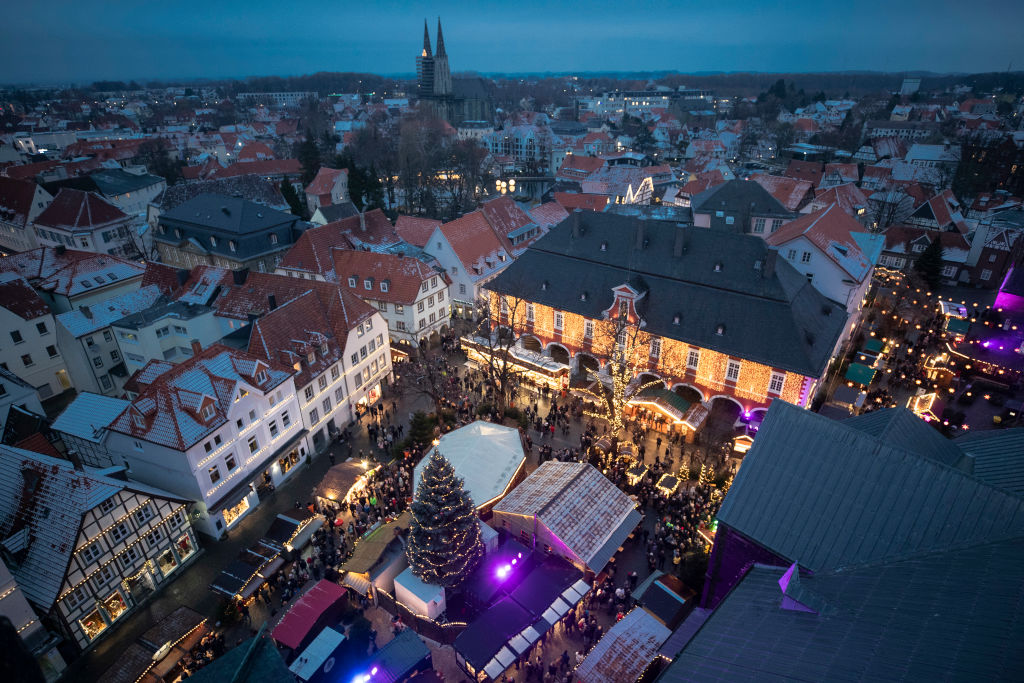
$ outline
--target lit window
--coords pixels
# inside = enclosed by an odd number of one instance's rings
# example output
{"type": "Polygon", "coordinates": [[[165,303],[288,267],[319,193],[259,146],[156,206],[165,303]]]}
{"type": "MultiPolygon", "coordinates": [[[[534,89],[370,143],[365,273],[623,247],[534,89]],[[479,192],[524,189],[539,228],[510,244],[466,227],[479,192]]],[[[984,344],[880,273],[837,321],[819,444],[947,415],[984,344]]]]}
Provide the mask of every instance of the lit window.
{"type": "Polygon", "coordinates": [[[687,369],[695,370],[699,367],[700,357],[700,349],[690,349],[688,353],[687,362],[687,369]]]}
{"type": "Polygon", "coordinates": [[[592,321],[586,321],[584,325],[584,338],[589,339],[593,338],[594,330],[594,326],[592,321]]]}
{"type": "Polygon", "coordinates": [[[251,453],[254,453],[259,450],[259,446],[257,438],[255,436],[251,436],[248,440],[248,447],[251,453]]]}
{"type": "Polygon", "coordinates": [[[208,473],[210,478],[211,484],[215,484],[220,480],[221,476],[218,465],[216,464],[209,468],[208,473]]]}
{"type": "Polygon", "coordinates": [[[656,358],[660,357],[661,345],[661,339],[653,339],[651,342],[650,355],[652,358],[656,358]]]}
{"type": "Polygon", "coordinates": [[[740,372],[740,362],[736,361],[729,361],[727,366],[726,377],[727,381],[735,382],[738,380],[740,372]]]}
{"type": "Polygon", "coordinates": [[[781,394],[784,386],[785,376],[783,373],[772,372],[769,386],[769,392],[775,394],[781,394]]]}

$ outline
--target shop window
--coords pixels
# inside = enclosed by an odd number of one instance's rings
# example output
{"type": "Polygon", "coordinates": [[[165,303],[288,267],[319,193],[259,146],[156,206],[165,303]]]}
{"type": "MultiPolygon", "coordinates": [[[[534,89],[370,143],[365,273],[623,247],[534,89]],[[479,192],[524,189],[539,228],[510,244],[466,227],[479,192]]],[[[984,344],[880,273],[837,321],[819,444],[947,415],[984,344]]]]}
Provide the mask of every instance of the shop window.
{"type": "Polygon", "coordinates": [[[250,506],[248,497],[245,497],[235,505],[224,510],[222,514],[225,524],[229,526],[241,517],[244,513],[248,511],[250,506]]]}
{"type": "Polygon", "coordinates": [[[103,607],[112,622],[127,612],[127,606],[123,596],[116,591],[103,602],[103,607]]]}
{"type": "Polygon", "coordinates": [[[175,545],[178,555],[182,560],[186,559],[195,552],[195,548],[191,539],[188,534],[184,534],[176,541],[175,545]]]}
{"type": "Polygon", "coordinates": [[[107,628],[107,623],[103,618],[99,609],[97,609],[79,621],[81,627],[87,638],[92,639],[96,638],[101,632],[107,628]]]}
{"type": "Polygon", "coordinates": [[[165,577],[177,567],[178,563],[172,550],[168,549],[158,557],[157,564],[161,572],[165,577]]]}

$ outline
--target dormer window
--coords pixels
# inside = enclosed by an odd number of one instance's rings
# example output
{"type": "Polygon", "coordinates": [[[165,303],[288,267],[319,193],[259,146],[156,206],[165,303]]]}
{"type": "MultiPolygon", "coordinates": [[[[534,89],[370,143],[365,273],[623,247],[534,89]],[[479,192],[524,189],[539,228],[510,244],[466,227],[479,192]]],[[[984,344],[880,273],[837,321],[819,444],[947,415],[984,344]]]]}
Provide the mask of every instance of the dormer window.
{"type": "Polygon", "coordinates": [[[350,276],[348,279],[348,283],[350,287],[354,287],[353,288],[357,286],[357,278],[354,276],[350,276]]]}
{"type": "Polygon", "coordinates": [[[328,352],[328,345],[325,343],[320,345],[320,351],[321,355],[326,357],[326,356],[328,352]]]}
{"type": "Polygon", "coordinates": [[[383,292],[388,292],[389,290],[389,285],[388,281],[382,281],[380,284],[380,290],[383,292]]]}
{"type": "Polygon", "coordinates": [[[681,318],[680,314],[674,314],[672,324],[675,325],[679,325],[681,322],[681,318]]]}
{"type": "Polygon", "coordinates": [[[372,279],[366,279],[363,281],[364,289],[368,291],[372,290],[372,279]]]}
{"type": "Polygon", "coordinates": [[[270,244],[274,245],[278,244],[278,238],[277,234],[271,233],[269,236],[270,244]]]}
{"type": "Polygon", "coordinates": [[[217,246],[217,242],[216,237],[211,235],[209,239],[212,247],[216,247],[217,246]]]}
{"type": "Polygon", "coordinates": [[[723,264],[721,262],[717,262],[714,267],[714,272],[721,272],[723,268],[723,264]]]}
{"type": "Polygon", "coordinates": [[[210,421],[214,416],[215,412],[214,408],[212,404],[208,404],[203,407],[201,415],[204,421],[210,421]]]}
{"type": "Polygon", "coordinates": [[[237,246],[235,241],[231,240],[228,244],[229,244],[229,248],[231,252],[236,252],[237,246]]]}
{"type": "Polygon", "coordinates": [[[624,301],[619,301],[618,314],[620,318],[624,318],[628,317],[628,302],[624,301]]]}
{"type": "Polygon", "coordinates": [[[265,370],[260,370],[256,376],[256,380],[258,384],[263,384],[268,380],[268,376],[265,370]]]}
{"type": "Polygon", "coordinates": [[[132,412],[132,421],[135,426],[139,428],[145,428],[145,421],[142,415],[138,413],[132,412]]]}
{"type": "Polygon", "coordinates": [[[580,301],[586,301],[587,299],[587,294],[586,292],[582,292],[580,295],[580,301]]]}
{"type": "Polygon", "coordinates": [[[601,252],[607,251],[608,244],[607,241],[602,241],[600,247],[601,252]]]}
{"type": "Polygon", "coordinates": [[[315,354],[315,352],[311,351],[307,354],[307,361],[309,365],[310,365],[314,364],[316,359],[315,354]]]}
{"type": "Polygon", "coordinates": [[[716,328],[716,335],[721,336],[723,336],[725,332],[725,325],[723,324],[719,324],[716,328]]]}

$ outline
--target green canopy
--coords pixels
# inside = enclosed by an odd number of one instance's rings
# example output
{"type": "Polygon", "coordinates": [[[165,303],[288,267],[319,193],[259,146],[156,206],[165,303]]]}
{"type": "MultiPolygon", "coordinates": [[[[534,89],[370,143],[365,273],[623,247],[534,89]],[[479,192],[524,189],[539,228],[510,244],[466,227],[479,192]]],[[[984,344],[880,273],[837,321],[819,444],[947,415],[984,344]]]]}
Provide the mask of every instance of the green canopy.
{"type": "Polygon", "coordinates": [[[661,387],[652,386],[646,388],[633,397],[634,400],[652,402],[660,405],[672,412],[678,412],[678,418],[682,419],[692,404],[674,392],[661,387]]]}
{"type": "Polygon", "coordinates": [[[864,346],[865,350],[875,353],[879,353],[883,349],[883,344],[880,339],[872,338],[867,340],[864,346]]]}
{"type": "Polygon", "coordinates": [[[965,319],[951,317],[947,319],[946,329],[956,334],[966,335],[970,326],[969,320],[965,319]]]}
{"type": "Polygon", "coordinates": [[[861,363],[852,363],[849,367],[845,375],[846,379],[865,386],[870,384],[875,374],[875,370],[861,363]]]}

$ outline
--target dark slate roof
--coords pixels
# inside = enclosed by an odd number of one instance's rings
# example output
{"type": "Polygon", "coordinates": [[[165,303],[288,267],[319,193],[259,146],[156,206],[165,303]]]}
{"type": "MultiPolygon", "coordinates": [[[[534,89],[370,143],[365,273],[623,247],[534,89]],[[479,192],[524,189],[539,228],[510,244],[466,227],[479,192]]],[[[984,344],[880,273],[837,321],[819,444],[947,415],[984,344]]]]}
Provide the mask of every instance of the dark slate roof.
{"type": "Polygon", "coordinates": [[[360,213],[353,203],[349,201],[319,207],[320,213],[328,223],[334,222],[346,218],[356,216],[360,213]]]}
{"type": "Polygon", "coordinates": [[[120,169],[102,169],[89,175],[104,196],[118,195],[143,189],[164,182],[163,178],[146,173],[142,174],[136,174],[120,169]]]}
{"type": "Polygon", "coordinates": [[[297,231],[297,217],[244,199],[213,194],[202,194],[184,202],[159,216],[159,229],[154,235],[154,241],[175,245],[191,241],[195,248],[236,260],[255,257],[263,254],[286,250],[294,242],[297,231]],[[270,240],[271,233],[277,236],[276,243],[270,240]],[[216,245],[210,242],[210,236],[216,237],[216,245]],[[229,246],[233,240],[236,246],[234,251],[229,246]],[[181,237],[176,237],[175,230],[180,230],[181,237]]]}
{"type": "Polygon", "coordinates": [[[374,656],[367,668],[373,668],[376,672],[373,678],[374,682],[387,683],[406,680],[406,676],[422,661],[432,653],[420,637],[411,629],[407,628],[401,632],[379,650],[374,656]]]}
{"type": "Polygon", "coordinates": [[[889,445],[910,451],[922,457],[932,458],[946,465],[957,467],[963,457],[962,451],[951,441],[943,436],[936,430],[905,408],[891,408],[871,412],[847,419],[845,423],[889,445]]]}
{"type": "Polygon", "coordinates": [[[770,551],[809,570],[819,572],[1017,536],[1024,534],[1024,499],[1005,493],[937,460],[899,446],[900,439],[879,439],[850,425],[850,420],[837,422],[776,399],[771,405],[757,436],[720,509],[718,520],[770,551]]]}
{"type": "Polygon", "coordinates": [[[608,213],[576,212],[532,245],[488,285],[491,290],[596,319],[613,303],[612,289],[628,281],[647,290],[639,305],[647,332],[811,377],[821,376],[848,317],[845,310],[822,295],[799,272],[772,252],[760,238],[608,213]],[[682,233],[686,248],[679,258],[673,254],[677,230],[682,233]],[[648,242],[646,248],[637,246],[636,231],[642,223],[648,242]],[[580,222],[581,235],[573,237],[573,220],[580,222]],[[724,334],[717,335],[718,325],[724,325],[724,334]]]}
{"type": "Polygon", "coordinates": [[[228,651],[204,667],[192,673],[189,680],[194,683],[223,683],[228,680],[234,683],[274,683],[291,680],[294,678],[268,634],[246,640],[228,651]]]}
{"type": "Polygon", "coordinates": [[[749,230],[750,216],[763,216],[785,218],[795,218],[798,214],[787,210],[780,202],[758,183],[753,181],[735,179],[700,193],[692,198],[691,206],[694,213],[711,213],[711,228],[731,232],[743,232],[749,230]],[[726,216],[734,216],[734,223],[730,225],[726,223],[726,216]],[[723,211],[724,215],[720,217],[715,216],[717,211],[723,211]]]}
{"type": "Polygon", "coordinates": [[[977,478],[989,484],[1024,497],[1024,428],[1017,429],[972,431],[957,438],[956,443],[966,455],[970,467],[969,471],[977,478]]]}
{"type": "Polygon", "coordinates": [[[801,583],[831,607],[821,614],[782,609],[779,580],[786,569],[756,565],[722,602],[659,679],[659,683],[682,681],[741,681],[1019,680],[1024,664],[1024,560],[1024,538],[920,555],[912,558],[800,578],[801,583]]]}

